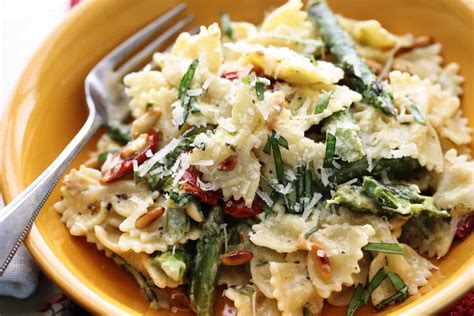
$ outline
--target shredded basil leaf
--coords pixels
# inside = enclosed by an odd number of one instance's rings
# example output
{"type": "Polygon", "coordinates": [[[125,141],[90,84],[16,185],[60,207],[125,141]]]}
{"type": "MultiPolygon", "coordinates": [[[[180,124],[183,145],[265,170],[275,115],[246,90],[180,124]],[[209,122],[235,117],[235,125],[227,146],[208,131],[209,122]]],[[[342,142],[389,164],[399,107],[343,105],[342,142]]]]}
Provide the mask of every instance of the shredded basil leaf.
{"type": "Polygon", "coordinates": [[[331,97],[333,92],[332,91],[328,91],[330,92],[326,92],[323,96],[322,95],[319,99],[316,105],[315,112],[314,114],[319,114],[321,113],[328,107],[329,103],[331,97]]]}
{"type": "Polygon", "coordinates": [[[414,101],[411,100],[410,104],[410,108],[412,115],[417,123],[418,123],[422,125],[426,125],[426,121],[425,119],[418,108],[414,102],[414,101]]]}
{"type": "Polygon", "coordinates": [[[263,101],[264,99],[264,83],[258,80],[255,83],[255,87],[257,98],[258,100],[263,101]]]}
{"type": "Polygon", "coordinates": [[[285,183],[284,165],[281,154],[278,142],[274,141],[272,143],[273,158],[274,158],[275,167],[277,175],[277,178],[280,183],[285,183]]]}
{"type": "Polygon", "coordinates": [[[373,291],[378,287],[387,276],[382,266],[378,271],[372,279],[364,292],[362,296],[362,301],[366,304],[367,304],[373,291]]]}
{"type": "Polygon", "coordinates": [[[363,285],[359,283],[350,301],[346,312],[346,316],[353,316],[357,308],[361,305],[362,301],[361,299],[364,291],[363,285]]]}
{"type": "Polygon", "coordinates": [[[312,228],[307,231],[304,235],[304,239],[307,239],[319,229],[316,225],[315,227],[312,228]]]}
{"type": "Polygon", "coordinates": [[[115,154],[119,151],[117,150],[110,150],[100,153],[97,157],[97,162],[101,165],[105,162],[109,154],[115,154]]]}
{"type": "Polygon", "coordinates": [[[270,155],[271,153],[272,140],[273,138],[269,135],[268,134],[266,145],[265,143],[264,152],[265,154],[270,155]]]}
{"type": "Polygon", "coordinates": [[[287,140],[281,135],[273,131],[273,136],[277,141],[279,145],[287,149],[289,149],[289,145],[287,140]]]}
{"type": "Polygon", "coordinates": [[[408,287],[400,277],[398,274],[394,273],[388,273],[387,275],[391,282],[393,287],[397,290],[397,293],[382,301],[374,307],[378,310],[380,310],[391,304],[392,302],[405,300],[408,296],[408,287]]]}
{"type": "Polygon", "coordinates": [[[120,124],[110,128],[107,132],[107,134],[112,140],[117,142],[122,145],[126,145],[131,139],[131,131],[130,126],[121,124],[120,124]]]}
{"type": "Polygon", "coordinates": [[[403,248],[397,243],[369,243],[361,249],[368,251],[374,251],[388,253],[399,254],[403,254],[403,248]]]}
{"type": "Polygon", "coordinates": [[[178,96],[181,101],[181,105],[183,108],[184,113],[183,116],[183,120],[179,126],[180,130],[186,121],[190,111],[193,106],[193,104],[197,102],[195,96],[189,96],[188,91],[190,87],[195,74],[195,72],[199,64],[199,60],[195,58],[192,62],[180,82],[178,92],[178,96]]]}
{"type": "Polygon", "coordinates": [[[231,21],[229,15],[226,13],[222,13],[221,16],[221,20],[222,28],[224,33],[229,39],[233,39],[233,30],[231,26],[231,21]]]}
{"type": "Polygon", "coordinates": [[[336,139],[335,135],[331,134],[332,133],[327,132],[326,139],[326,147],[324,160],[323,165],[324,168],[330,168],[332,165],[332,161],[333,161],[336,144],[336,139]]]}

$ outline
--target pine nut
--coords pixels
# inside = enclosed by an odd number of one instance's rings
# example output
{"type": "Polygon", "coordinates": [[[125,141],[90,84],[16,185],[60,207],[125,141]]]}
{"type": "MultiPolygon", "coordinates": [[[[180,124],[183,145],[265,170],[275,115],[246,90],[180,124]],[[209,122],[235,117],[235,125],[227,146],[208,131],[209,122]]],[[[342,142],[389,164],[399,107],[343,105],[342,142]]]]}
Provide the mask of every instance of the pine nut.
{"type": "Polygon", "coordinates": [[[239,250],[234,250],[227,253],[221,256],[221,261],[223,265],[232,266],[236,266],[244,264],[248,262],[253,258],[253,254],[250,250],[244,249],[237,249],[239,250]]]}
{"type": "Polygon", "coordinates": [[[142,215],[137,219],[135,223],[135,227],[138,229],[142,229],[147,227],[162,216],[163,215],[165,210],[164,207],[154,207],[152,206],[148,208],[148,212],[142,215]]]}
{"type": "Polygon", "coordinates": [[[151,108],[142,116],[133,121],[131,129],[131,135],[133,139],[138,137],[139,135],[144,133],[148,133],[152,127],[156,124],[161,116],[161,112],[160,110],[155,108],[151,108]]]}

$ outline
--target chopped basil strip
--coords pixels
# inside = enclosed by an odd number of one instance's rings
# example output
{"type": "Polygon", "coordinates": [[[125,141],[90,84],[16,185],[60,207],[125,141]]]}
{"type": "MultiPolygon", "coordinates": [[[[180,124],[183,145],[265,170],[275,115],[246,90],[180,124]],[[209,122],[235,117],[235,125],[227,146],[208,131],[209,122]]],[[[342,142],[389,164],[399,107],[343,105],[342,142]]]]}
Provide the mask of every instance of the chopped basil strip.
{"type": "Polygon", "coordinates": [[[257,98],[258,100],[263,101],[264,99],[264,83],[260,81],[257,78],[257,81],[255,83],[255,87],[257,98]]]}
{"type": "Polygon", "coordinates": [[[307,239],[319,229],[316,225],[315,227],[312,228],[307,231],[304,235],[304,239],[307,239]]]}
{"type": "Polygon", "coordinates": [[[97,162],[101,165],[106,161],[109,154],[115,154],[119,151],[117,150],[110,150],[100,153],[97,157],[97,162]]]}
{"type": "Polygon", "coordinates": [[[221,16],[221,20],[222,28],[224,33],[229,39],[233,39],[233,31],[231,25],[231,21],[229,15],[226,13],[222,13],[221,16]]]}
{"type": "Polygon", "coordinates": [[[113,141],[117,142],[122,145],[126,145],[131,139],[131,131],[130,126],[121,124],[120,124],[110,128],[107,132],[107,134],[113,141]]]}
{"type": "Polygon", "coordinates": [[[264,152],[269,156],[273,150],[273,155],[277,177],[277,178],[280,183],[285,183],[284,164],[281,156],[281,152],[279,146],[289,149],[288,143],[286,139],[275,131],[273,130],[271,136],[268,136],[266,144],[264,148],[264,152]]]}
{"type": "Polygon", "coordinates": [[[242,79],[241,79],[243,83],[248,85],[248,83],[249,85],[251,81],[250,81],[249,77],[242,77],[242,79]]]}
{"type": "Polygon", "coordinates": [[[382,301],[374,307],[378,310],[380,310],[391,304],[392,302],[399,301],[404,301],[408,296],[408,287],[400,277],[398,274],[394,273],[388,273],[387,275],[391,282],[393,287],[397,290],[397,293],[382,301]]]}
{"type": "Polygon", "coordinates": [[[332,134],[328,132],[326,136],[326,148],[324,160],[323,165],[324,168],[330,168],[332,165],[332,161],[333,161],[336,144],[336,137],[332,134]]]}
{"type": "Polygon", "coordinates": [[[367,304],[373,291],[380,285],[387,276],[382,266],[378,271],[372,279],[364,292],[362,296],[362,301],[366,304],[367,304]]]}
{"type": "Polygon", "coordinates": [[[346,312],[346,316],[353,316],[357,308],[361,305],[362,301],[361,299],[364,292],[364,289],[362,284],[358,284],[354,293],[350,301],[346,312]]]}
{"type": "Polygon", "coordinates": [[[369,243],[361,249],[368,251],[374,251],[388,253],[399,254],[403,254],[403,248],[397,243],[369,243]]]}
{"type": "Polygon", "coordinates": [[[321,113],[328,107],[331,96],[333,92],[332,91],[328,91],[330,92],[327,92],[322,96],[318,99],[318,101],[316,105],[315,114],[319,114],[321,113]]]}
{"type": "Polygon", "coordinates": [[[184,111],[182,121],[179,125],[180,130],[186,121],[190,111],[193,106],[197,102],[195,96],[189,96],[188,91],[190,87],[195,74],[195,72],[199,64],[199,60],[195,58],[192,62],[180,82],[178,92],[178,97],[181,101],[181,105],[184,111]]]}
{"type": "Polygon", "coordinates": [[[410,108],[412,115],[417,123],[418,123],[422,125],[426,125],[426,121],[422,114],[414,102],[411,100],[410,104],[410,108]]]}

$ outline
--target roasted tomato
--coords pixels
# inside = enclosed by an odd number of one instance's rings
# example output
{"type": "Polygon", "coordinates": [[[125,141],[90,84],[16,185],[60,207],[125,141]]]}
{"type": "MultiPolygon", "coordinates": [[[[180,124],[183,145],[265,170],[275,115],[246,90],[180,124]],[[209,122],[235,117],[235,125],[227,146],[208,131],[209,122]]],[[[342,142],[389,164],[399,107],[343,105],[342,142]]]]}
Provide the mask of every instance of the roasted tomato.
{"type": "Polygon", "coordinates": [[[191,166],[186,171],[183,175],[180,180],[180,184],[183,190],[194,195],[200,202],[205,203],[211,205],[216,205],[221,197],[221,191],[207,191],[200,187],[198,183],[200,181],[206,183],[199,178],[203,175],[195,167],[191,166]]]}
{"type": "Polygon", "coordinates": [[[470,212],[470,213],[465,214],[461,219],[457,225],[456,231],[455,233],[456,237],[463,239],[470,235],[473,229],[474,225],[474,212],[470,212]]]}
{"type": "Polygon", "coordinates": [[[104,166],[100,181],[103,184],[112,182],[132,173],[135,160],[138,166],[147,159],[147,153],[150,149],[152,153],[156,152],[159,139],[158,133],[154,130],[151,130],[146,137],[146,141],[143,142],[143,139],[137,139],[128,144],[119,155],[116,156],[104,166]],[[140,147],[133,147],[136,145],[132,142],[140,143],[140,147]],[[129,152],[130,148],[134,148],[133,153],[129,152]]]}
{"type": "Polygon", "coordinates": [[[230,80],[234,80],[239,78],[239,76],[238,71],[229,71],[231,72],[227,72],[222,74],[222,78],[228,79],[230,80]]]}
{"type": "Polygon", "coordinates": [[[231,198],[227,201],[223,203],[223,211],[233,217],[241,219],[244,218],[249,218],[257,216],[262,210],[264,204],[260,197],[256,196],[251,206],[247,207],[244,200],[239,198],[238,202],[231,198]]]}

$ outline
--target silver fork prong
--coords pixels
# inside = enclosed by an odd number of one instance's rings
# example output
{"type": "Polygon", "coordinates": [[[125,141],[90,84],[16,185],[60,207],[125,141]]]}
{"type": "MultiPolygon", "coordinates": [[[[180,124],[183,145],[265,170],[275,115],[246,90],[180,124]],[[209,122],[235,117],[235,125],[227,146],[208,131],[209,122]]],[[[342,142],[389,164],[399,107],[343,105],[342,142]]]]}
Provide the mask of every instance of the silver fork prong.
{"type": "Polygon", "coordinates": [[[143,49],[136,54],[123,64],[116,70],[115,74],[119,79],[127,73],[137,69],[138,66],[142,64],[155,52],[165,43],[174,37],[194,20],[194,15],[191,14],[182,19],[169,28],[164,32],[157,38],[150,43],[143,49]]]}
{"type": "Polygon", "coordinates": [[[136,33],[130,37],[106,56],[98,66],[104,61],[108,66],[113,67],[118,64],[122,62],[135,50],[139,47],[164,25],[180,14],[186,10],[187,4],[183,3],[179,5],[168,11],[136,33]]]}

